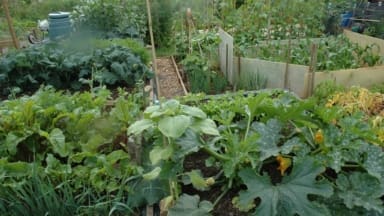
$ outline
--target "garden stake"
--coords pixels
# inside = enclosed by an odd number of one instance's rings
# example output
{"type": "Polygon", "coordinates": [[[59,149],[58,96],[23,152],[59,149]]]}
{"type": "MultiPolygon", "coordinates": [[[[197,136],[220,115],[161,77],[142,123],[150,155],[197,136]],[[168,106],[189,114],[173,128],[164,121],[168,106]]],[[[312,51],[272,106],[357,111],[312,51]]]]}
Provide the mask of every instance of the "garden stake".
{"type": "Polygon", "coordinates": [[[150,0],[146,0],[147,11],[148,19],[148,23],[150,36],[152,55],[152,60],[153,64],[152,65],[154,72],[155,78],[156,90],[157,98],[160,94],[159,85],[157,73],[157,68],[156,55],[154,39],[153,34],[152,24],[151,7],[150,0]]]}
{"type": "Polygon", "coordinates": [[[315,75],[317,60],[317,44],[312,44],[311,49],[311,60],[309,70],[309,81],[308,85],[309,85],[307,96],[309,96],[313,94],[314,86],[315,75]]]}
{"type": "Polygon", "coordinates": [[[12,37],[13,43],[16,49],[19,49],[20,47],[19,43],[16,36],[13,26],[11,17],[9,11],[8,4],[8,0],[2,0],[2,4],[5,12],[6,18],[8,23],[9,31],[10,32],[12,37]]]}

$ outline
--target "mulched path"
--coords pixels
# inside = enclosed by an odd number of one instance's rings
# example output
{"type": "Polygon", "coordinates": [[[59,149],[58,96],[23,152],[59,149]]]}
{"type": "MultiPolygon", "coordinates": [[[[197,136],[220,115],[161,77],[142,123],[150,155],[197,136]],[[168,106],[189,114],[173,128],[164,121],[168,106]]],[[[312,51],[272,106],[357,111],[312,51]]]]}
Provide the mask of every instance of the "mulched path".
{"type": "Polygon", "coordinates": [[[176,69],[175,69],[171,58],[169,57],[165,57],[161,58],[157,58],[156,60],[157,66],[157,73],[159,82],[160,90],[160,94],[159,98],[164,97],[168,99],[178,96],[183,96],[184,92],[180,82],[177,75],[176,69]]]}

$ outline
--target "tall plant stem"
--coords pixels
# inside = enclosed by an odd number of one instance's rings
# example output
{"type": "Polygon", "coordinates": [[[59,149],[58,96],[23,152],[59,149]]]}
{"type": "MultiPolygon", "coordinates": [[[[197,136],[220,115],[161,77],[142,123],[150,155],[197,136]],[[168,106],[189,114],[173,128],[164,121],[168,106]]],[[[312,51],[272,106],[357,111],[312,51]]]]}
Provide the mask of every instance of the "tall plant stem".
{"type": "Polygon", "coordinates": [[[213,204],[214,208],[225,195],[226,195],[230,188],[229,187],[225,189],[214,202],[213,204]]]}
{"type": "Polygon", "coordinates": [[[229,158],[214,151],[213,151],[210,149],[206,147],[202,147],[202,149],[210,155],[217,159],[223,161],[227,161],[231,159],[229,158]]]}

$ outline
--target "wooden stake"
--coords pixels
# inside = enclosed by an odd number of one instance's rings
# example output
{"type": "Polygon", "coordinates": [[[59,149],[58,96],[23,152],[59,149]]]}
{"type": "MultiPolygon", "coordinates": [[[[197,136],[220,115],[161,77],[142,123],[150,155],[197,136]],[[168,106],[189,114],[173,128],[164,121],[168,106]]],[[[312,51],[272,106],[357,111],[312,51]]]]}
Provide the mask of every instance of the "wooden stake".
{"type": "Polygon", "coordinates": [[[311,49],[311,60],[309,70],[309,77],[307,97],[311,96],[313,94],[314,86],[315,76],[317,60],[317,44],[312,44],[311,49]]]}
{"type": "Polygon", "coordinates": [[[8,4],[8,0],[2,0],[2,3],[5,13],[8,24],[9,30],[11,34],[13,42],[13,44],[17,50],[18,48],[19,50],[20,46],[16,36],[13,26],[11,17],[9,11],[8,4]]]}
{"type": "Polygon", "coordinates": [[[153,216],[154,214],[153,206],[147,206],[146,209],[146,216],[153,216]]]}
{"type": "Polygon", "coordinates": [[[153,34],[152,24],[151,7],[150,0],[146,0],[147,11],[148,21],[149,30],[151,43],[152,55],[153,68],[155,76],[156,90],[157,97],[161,96],[160,95],[160,87],[158,79],[157,70],[156,54],[155,47],[154,39],[153,34]]]}
{"type": "MultiPolygon", "coordinates": [[[[290,85],[289,80],[290,76],[289,69],[289,65],[291,61],[291,43],[292,45],[291,36],[288,41],[288,48],[287,48],[288,50],[285,68],[284,77],[284,89],[286,89],[290,90],[290,85]]],[[[290,30],[289,32],[291,32],[290,30]]]]}
{"type": "Polygon", "coordinates": [[[176,63],[173,56],[171,56],[171,58],[172,62],[177,74],[178,78],[183,90],[185,96],[186,95],[188,94],[188,91],[187,91],[182,78],[179,71],[176,63]]]}
{"type": "Polygon", "coordinates": [[[192,52],[192,44],[191,39],[192,35],[191,37],[192,31],[191,18],[192,15],[190,14],[192,13],[190,8],[187,8],[186,17],[186,21],[188,33],[188,53],[191,54],[192,52]]]}

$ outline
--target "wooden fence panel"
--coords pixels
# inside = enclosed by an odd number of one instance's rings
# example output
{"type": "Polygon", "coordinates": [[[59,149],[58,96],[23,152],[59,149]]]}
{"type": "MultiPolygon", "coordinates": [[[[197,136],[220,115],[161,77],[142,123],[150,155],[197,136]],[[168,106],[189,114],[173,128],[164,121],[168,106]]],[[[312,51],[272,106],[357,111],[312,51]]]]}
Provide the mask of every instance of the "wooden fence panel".
{"type": "Polygon", "coordinates": [[[344,32],[344,34],[351,42],[359,44],[361,47],[365,47],[369,45],[375,44],[379,47],[375,47],[373,50],[374,53],[380,55],[380,56],[384,56],[384,40],[381,39],[357,33],[345,29],[344,32]]]}
{"type": "MultiPolygon", "coordinates": [[[[250,74],[259,74],[267,79],[266,88],[285,88],[293,92],[303,99],[310,96],[312,78],[309,70],[309,66],[288,64],[281,62],[274,62],[253,58],[233,57],[233,38],[227,33],[220,29],[220,36],[222,41],[220,45],[220,66],[222,71],[227,77],[231,84],[235,84],[238,79],[242,76],[250,74]]],[[[357,85],[363,87],[369,87],[375,84],[379,84],[384,82],[384,66],[377,66],[373,67],[341,70],[325,72],[315,72],[313,80],[313,88],[322,82],[329,80],[334,80],[337,84],[342,85],[347,87],[357,85]]],[[[357,43],[364,48],[367,45],[376,44],[381,48],[375,51],[384,57],[384,40],[359,34],[346,30],[343,32],[351,41],[357,43]]],[[[253,76],[244,76],[248,78],[253,76]]],[[[315,43],[318,39],[313,40],[315,43]]]]}
{"type": "Polygon", "coordinates": [[[329,72],[315,72],[315,79],[314,84],[315,86],[326,80],[332,80],[341,85],[346,87],[353,86],[370,87],[376,84],[380,84],[384,82],[384,66],[374,66],[376,67],[371,67],[352,69],[348,69],[329,72]]]}
{"type": "Polygon", "coordinates": [[[236,80],[240,74],[245,73],[249,73],[258,74],[267,79],[266,88],[278,88],[285,89],[285,73],[288,72],[287,81],[288,84],[287,89],[295,93],[301,97],[306,97],[308,86],[308,75],[309,67],[300,65],[288,64],[288,71],[286,71],[287,67],[286,63],[274,62],[263,60],[251,58],[235,58],[233,72],[237,75],[236,80]],[[237,71],[239,67],[241,71],[237,71]]]}
{"type": "Polygon", "coordinates": [[[219,33],[221,40],[219,47],[220,68],[221,72],[226,76],[228,81],[232,84],[235,84],[235,82],[233,70],[233,51],[234,53],[233,45],[234,47],[233,41],[233,37],[226,32],[220,28],[219,33]]]}

